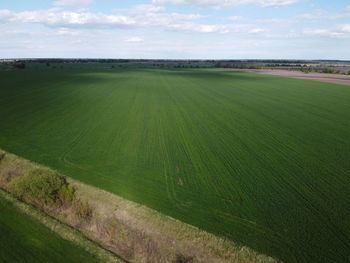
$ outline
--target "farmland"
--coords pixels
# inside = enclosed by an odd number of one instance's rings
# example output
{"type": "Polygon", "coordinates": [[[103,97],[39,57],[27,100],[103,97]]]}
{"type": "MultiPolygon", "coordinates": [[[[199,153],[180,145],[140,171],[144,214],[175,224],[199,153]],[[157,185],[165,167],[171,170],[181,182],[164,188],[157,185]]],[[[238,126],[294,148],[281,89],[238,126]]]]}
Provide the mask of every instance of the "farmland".
{"type": "Polygon", "coordinates": [[[71,177],[148,206],[173,217],[218,235],[223,236],[288,262],[347,262],[350,249],[350,161],[350,87],[332,84],[248,73],[206,69],[167,69],[112,68],[107,65],[70,65],[59,68],[31,65],[24,70],[0,71],[0,147],[23,157],[56,168],[71,177]]]}
{"type": "Polygon", "coordinates": [[[87,252],[73,243],[68,241],[64,240],[56,234],[34,219],[22,213],[10,202],[4,198],[2,193],[0,193],[0,262],[58,262],[81,262],[95,263],[100,262],[87,252]]]}

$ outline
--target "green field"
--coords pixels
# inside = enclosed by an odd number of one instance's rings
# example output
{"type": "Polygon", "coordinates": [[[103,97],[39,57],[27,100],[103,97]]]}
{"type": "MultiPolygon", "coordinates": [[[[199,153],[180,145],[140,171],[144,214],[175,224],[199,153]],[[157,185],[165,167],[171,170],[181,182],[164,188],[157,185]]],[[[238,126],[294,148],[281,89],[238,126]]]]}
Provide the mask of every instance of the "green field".
{"type": "Polygon", "coordinates": [[[74,178],[102,188],[155,209],[176,218],[216,234],[221,235],[283,260],[288,263],[350,262],[350,87],[281,77],[207,69],[167,70],[163,69],[111,68],[106,65],[64,65],[64,69],[41,66],[32,66],[26,69],[0,72],[0,147],[23,157],[55,168],[74,178]]]}
{"type": "Polygon", "coordinates": [[[61,238],[55,233],[50,230],[36,220],[23,214],[8,201],[4,199],[2,195],[0,195],[0,262],[4,263],[8,262],[15,263],[31,263],[47,262],[54,263],[71,262],[73,263],[78,262],[97,263],[99,261],[86,251],[72,243],[61,238]]]}

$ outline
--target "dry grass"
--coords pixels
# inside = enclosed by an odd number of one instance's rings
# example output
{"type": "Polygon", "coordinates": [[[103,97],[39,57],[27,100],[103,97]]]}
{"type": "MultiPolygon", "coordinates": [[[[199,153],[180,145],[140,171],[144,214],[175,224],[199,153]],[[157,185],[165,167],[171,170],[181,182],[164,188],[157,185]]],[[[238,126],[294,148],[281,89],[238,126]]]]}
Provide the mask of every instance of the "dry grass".
{"type": "Polygon", "coordinates": [[[3,187],[2,188],[15,178],[19,176],[21,176],[25,174],[25,172],[32,168],[34,165],[28,161],[23,159],[21,159],[14,155],[3,152],[5,151],[0,150],[0,187],[3,187]]]}
{"type": "MultiPolygon", "coordinates": [[[[162,214],[153,210],[100,189],[82,183],[67,177],[67,182],[73,185],[79,202],[79,213],[76,213],[77,208],[74,204],[48,209],[45,212],[80,231],[86,236],[129,262],[162,262],[189,263],[204,262],[223,263],[227,262],[242,263],[272,263],[277,261],[265,255],[261,255],[246,247],[239,246],[233,242],[216,236],[162,214]]],[[[29,162],[14,155],[6,153],[0,151],[0,187],[6,189],[6,185],[16,177],[24,175],[28,170],[42,166],[29,162]]],[[[73,231],[70,227],[59,224],[55,219],[55,224],[46,222],[48,216],[40,215],[39,219],[51,228],[57,229],[64,238],[77,242],[90,249],[91,244],[86,242],[82,236],[77,235],[78,231],[73,231]]],[[[106,262],[112,262],[106,253],[106,262]]],[[[34,212],[29,209],[31,215],[39,212],[34,212]]],[[[95,253],[102,253],[102,250],[95,253]]],[[[29,207],[23,204],[24,207],[29,207]]]]}
{"type": "Polygon", "coordinates": [[[123,262],[114,255],[107,251],[88,239],[78,231],[58,221],[32,206],[19,201],[11,196],[11,195],[0,189],[0,197],[8,201],[12,204],[21,212],[26,215],[36,219],[52,231],[56,233],[61,237],[66,240],[73,242],[83,248],[90,253],[96,256],[101,262],[116,263],[121,263],[123,262]]]}
{"type": "Polygon", "coordinates": [[[116,235],[111,235],[111,241],[116,239],[118,235],[124,231],[128,231],[125,241],[129,243],[129,247],[124,244],[124,249],[129,250],[127,254],[133,254],[133,258],[125,257],[129,260],[136,262],[148,262],[143,260],[147,254],[157,255],[157,261],[150,262],[175,262],[179,258],[191,258],[192,262],[235,262],[239,263],[258,262],[278,262],[267,256],[259,254],[246,247],[239,246],[233,242],[216,236],[162,214],[158,212],[97,188],[69,179],[69,181],[76,187],[77,191],[82,198],[94,197],[89,202],[100,216],[109,220],[114,220],[119,226],[116,235]]]}

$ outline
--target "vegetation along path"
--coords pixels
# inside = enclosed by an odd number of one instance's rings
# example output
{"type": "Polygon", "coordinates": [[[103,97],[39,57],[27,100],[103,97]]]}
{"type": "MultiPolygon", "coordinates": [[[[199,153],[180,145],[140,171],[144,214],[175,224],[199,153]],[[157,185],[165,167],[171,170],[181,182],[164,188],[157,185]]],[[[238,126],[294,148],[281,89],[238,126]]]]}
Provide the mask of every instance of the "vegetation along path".
{"type": "Polygon", "coordinates": [[[217,70],[113,69],[105,65],[65,65],[63,69],[32,66],[25,69],[0,72],[0,146],[5,150],[57,169],[71,177],[114,193],[211,232],[231,239],[287,262],[348,262],[350,247],[350,119],[350,90],[348,86],[249,73],[217,70]]]}
{"type": "MultiPolygon", "coordinates": [[[[34,218],[29,215],[34,209],[21,204],[18,205],[23,209],[29,210],[29,213],[24,213],[15,205],[19,202],[14,200],[0,189],[0,262],[23,263],[30,263],[47,262],[58,263],[65,262],[69,263],[80,262],[94,263],[101,262],[95,255],[88,252],[83,248],[72,242],[61,238],[60,235],[54,232],[34,218]]],[[[46,220],[50,220],[48,217],[46,220]]]]}

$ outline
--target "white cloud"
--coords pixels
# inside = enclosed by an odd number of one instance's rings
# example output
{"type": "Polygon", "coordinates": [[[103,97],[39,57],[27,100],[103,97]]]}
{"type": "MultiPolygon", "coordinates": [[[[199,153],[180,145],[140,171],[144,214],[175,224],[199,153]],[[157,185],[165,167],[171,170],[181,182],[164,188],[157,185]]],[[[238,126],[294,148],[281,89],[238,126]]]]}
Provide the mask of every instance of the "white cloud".
{"type": "Polygon", "coordinates": [[[81,7],[85,7],[91,4],[92,0],[58,0],[53,2],[53,5],[58,6],[66,6],[81,7]]]}
{"type": "Polygon", "coordinates": [[[330,19],[328,20],[335,19],[340,19],[350,17],[350,7],[349,5],[346,9],[345,7],[345,12],[335,13],[330,13],[326,11],[321,9],[317,9],[312,12],[313,13],[308,13],[297,16],[297,19],[330,19]]]}
{"type": "Polygon", "coordinates": [[[137,43],[145,41],[141,38],[136,36],[128,38],[125,40],[126,42],[137,43]]]}
{"type": "Polygon", "coordinates": [[[318,10],[314,10],[314,12],[310,13],[303,14],[298,16],[298,18],[307,19],[317,19],[324,18],[326,15],[326,11],[325,11],[321,9],[316,9],[318,10]]]}
{"type": "Polygon", "coordinates": [[[337,27],[340,31],[348,33],[350,33],[350,24],[341,24],[343,25],[338,25],[337,27]]]}
{"type": "Polygon", "coordinates": [[[9,11],[11,10],[4,9],[6,10],[0,10],[0,22],[5,22],[9,20],[13,15],[13,12],[9,11]]]}
{"type": "Polygon", "coordinates": [[[326,37],[335,38],[350,38],[350,24],[342,24],[340,25],[336,25],[330,28],[318,29],[304,29],[303,33],[305,34],[303,35],[316,36],[326,37]]]}
{"type": "Polygon", "coordinates": [[[129,8],[120,9],[116,9],[113,11],[118,12],[126,12],[132,14],[139,14],[154,13],[162,11],[163,11],[166,9],[162,6],[155,5],[149,4],[151,5],[146,4],[142,4],[140,5],[136,5],[129,8]]]}
{"type": "Polygon", "coordinates": [[[30,11],[18,12],[3,12],[7,10],[0,10],[0,22],[2,17],[4,22],[25,23],[38,23],[53,27],[87,27],[91,28],[96,27],[126,27],[134,25],[135,21],[131,18],[126,16],[116,15],[109,15],[101,13],[80,12],[62,11],[58,9],[51,9],[47,10],[30,11]]]}
{"type": "Polygon", "coordinates": [[[259,5],[263,7],[268,7],[283,6],[293,4],[298,2],[301,0],[223,0],[168,0],[152,0],[152,3],[158,5],[166,4],[183,5],[188,5],[203,8],[225,9],[243,5],[251,4],[255,4],[259,5]]]}
{"type": "MultiPolygon", "coordinates": [[[[134,12],[135,8],[125,15],[86,12],[80,11],[66,11],[56,8],[45,10],[18,12],[13,12],[6,10],[0,10],[0,22],[25,23],[36,23],[45,25],[49,27],[55,27],[60,28],[60,35],[71,35],[73,31],[67,31],[67,29],[103,29],[126,28],[156,28],[161,30],[182,32],[189,33],[215,33],[219,34],[238,33],[244,33],[248,34],[266,31],[265,29],[257,28],[253,25],[245,24],[210,24],[197,22],[205,16],[197,14],[190,14],[170,13],[160,12],[163,10],[158,8],[152,9],[145,8],[152,11],[148,12],[134,12]]],[[[140,5],[136,9],[140,11],[140,5]]]]}
{"type": "Polygon", "coordinates": [[[7,10],[0,10],[0,23],[36,23],[45,25],[50,27],[69,28],[117,28],[140,27],[152,27],[167,28],[172,24],[180,25],[203,18],[204,16],[197,14],[191,14],[169,13],[162,12],[165,8],[149,5],[139,5],[128,9],[121,10],[117,10],[112,14],[88,12],[82,10],[72,11],[68,11],[58,8],[53,8],[45,10],[28,11],[20,12],[15,12],[7,10]],[[122,14],[114,13],[119,11],[123,11],[122,14]]]}
{"type": "Polygon", "coordinates": [[[287,21],[287,19],[280,19],[276,18],[273,18],[269,19],[260,19],[255,21],[260,24],[261,23],[267,24],[271,24],[286,23],[287,21]]]}
{"type": "Polygon", "coordinates": [[[203,16],[196,14],[163,13],[159,12],[161,9],[154,9],[154,12],[150,12],[125,15],[99,13],[72,11],[64,11],[60,9],[54,8],[53,9],[32,11],[14,12],[7,10],[0,10],[0,22],[4,23],[8,22],[17,23],[39,23],[50,27],[69,28],[116,28],[139,27],[144,27],[157,26],[161,28],[172,28],[172,25],[176,24],[179,28],[190,21],[197,20],[203,16]]]}
{"type": "Polygon", "coordinates": [[[248,34],[252,34],[261,33],[267,31],[266,29],[260,28],[254,28],[254,26],[245,24],[208,24],[188,23],[184,23],[180,24],[172,24],[167,26],[166,29],[173,31],[193,33],[209,33],[226,34],[233,33],[248,34]]]}
{"type": "Polygon", "coordinates": [[[57,32],[56,34],[62,36],[78,36],[79,34],[79,32],[72,30],[68,28],[60,28],[57,32]]]}
{"type": "Polygon", "coordinates": [[[252,28],[254,29],[250,29],[249,32],[249,33],[253,33],[254,34],[266,32],[268,30],[261,28],[252,28]]]}
{"type": "Polygon", "coordinates": [[[231,16],[227,18],[231,21],[241,21],[245,20],[245,18],[241,16],[231,16]]]}
{"type": "MultiPolygon", "coordinates": [[[[0,57],[97,57],[178,58],[282,58],[345,58],[350,44],[350,25],[345,18],[338,21],[334,19],[350,17],[350,10],[339,9],[337,14],[330,11],[309,11],[302,9],[300,16],[294,15],[284,8],[270,14],[274,16],[261,19],[258,13],[249,13],[242,14],[231,12],[231,17],[227,16],[225,12],[215,12],[208,16],[199,9],[191,13],[178,11],[178,13],[169,11],[165,3],[171,3],[190,5],[202,8],[230,8],[239,5],[249,4],[263,7],[285,5],[297,2],[297,0],[282,1],[255,0],[154,0],[153,4],[130,6],[132,1],[128,1],[128,8],[113,10],[104,13],[80,8],[92,1],[55,1],[57,7],[51,9],[21,12],[6,10],[0,10],[0,31],[3,35],[0,39],[0,57]],[[34,23],[42,26],[30,25],[34,23]],[[79,7],[74,10],[70,7],[79,7]]],[[[116,0],[114,7],[120,6],[116,0]]],[[[315,5],[315,10],[320,5],[315,5]]]]}
{"type": "Polygon", "coordinates": [[[129,17],[131,17],[136,20],[139,25],[146,26],[165,26],[169,24],[179,23],[183,23],[187,21],[191,21],[200,19],[205,17],[199,14],[188,14],[172,13],[168,13],[164,12],[165,8],[161,6],[151,5],[138,5],[125,9],[113,10],[116,12],[122,12],[123,14],[127,13],[129,17]]]}
{"type": "Polygon", "coordinates": [[[197,24],[193,23],[187,23],[183,24],[169,24],[167,27],[168,30],[186,32],[206,33],[218,33],[223,34],[228,33],[231,31],[227,25],[220,25],[222,24],[216,25],[197,24]]]}
{"type": "Polygon", "coordinates": [[[134,16],[134,18],[140,26],[159,26],[165,28],[170,27],[175,24],[185,24],[189,22],[190,21],[194,21],[199,19],[203,17],[200,15],[194,14],[190,14],[168,13],[145,13],[145,14],[134,16]]]}
{"type": "Polygon", "coordinates": [[[252,0],[253,3],[257,2],[257,4],[259,4],[264,7],[269,7],[284,6],[294,4],[300,1],[301,0],[266,0],[254,1],[252,0]]]}

